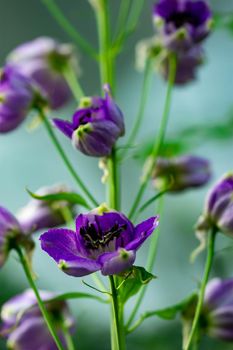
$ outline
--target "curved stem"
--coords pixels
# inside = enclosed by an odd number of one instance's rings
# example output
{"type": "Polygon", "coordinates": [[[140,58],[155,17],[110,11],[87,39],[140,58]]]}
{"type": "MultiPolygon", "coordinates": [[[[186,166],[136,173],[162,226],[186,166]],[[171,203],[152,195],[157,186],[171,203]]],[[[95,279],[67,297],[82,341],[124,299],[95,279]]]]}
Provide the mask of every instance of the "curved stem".
{"type": "Polygon", "coordinates": [[[192,325],[191,331],[186,344],[183,349],[186,350],[190,349],[190,347],[194,338],[197,329],[198,323],[202,308],[203,304],[204,296],[206,285],[208,281],[209,276],[213,261],[214,254],[214,250],[216,234],[216,230],[214,228],[209,234],[207,257],[203,276],[197,305],[195,312],[194,319],[192,325]]]}
{"type": "Polygon", "coordinates": [[[98,60],[98,56],[94,49],[92,47],[77,31],[75,27],[73,27],[71,23],[67,19],[57,5],[53,0],[42,0],[42,1],[45,5],[50,13],[58,23],[63,29],[77,44],[80,47],[91,57],[96,60],[98,60]]]}
{"type": "Polygon", "coordinates": [[[171,103],[172,92],[174,84],[176,73],[176,58],[174,54],[171,54],[169,60],[169,74],[168,85],[165,102],[163,114],[161,120],[159,131],[158,135],[156,135],[150,158],[148,160],[148,165],[140,187],[135,199],[135,200],[129,213],[129,219],[133,216],[137,209],[143,195],[147,186],[147,184],[153,170],[156,159],[160,152],[163,145],[169,114],[171,103]]]}
{"type": "Polygon", "coordinates": [[[134,124],[130,135],[126,144],[126,148],[124,150],[121,155],[121,159],[125,157],[128,151],[128,147],[130,147],[134,142],[139,130],[142,123],[145,111],[146,104],[148,97],[149,90],[151,78],[152,66],[152,60],[148,59],[146,65],[144,72],[144,75],[142,88],[140,102],[138,113],[134,122],[134,124]]]}
{"type": "Polygon", "coordinates": [[[69,331],[65,325],[63,328],[64,337],[66,342],[67,350],[78,350],[76,349],[75,348],[72,337],[69,331]]]}
{"type": "Polygon", "coordinates": [[[117,291],[114,280],[114,278],[113,276],[109,276],[111,290],[112,304],[113,317],[114,317],[113,321],[113,325],[115,329],[114,335],[113,333],[112,336],[114,336],[117,343],[117,348],[115,344],[114,347],[115,348],[118,350],[123,350],[125,349],[124,336],[124,330],[120,322],[120,314],[118,298],[117,291]]]}
{"type": "Polygon", "coordinates": [[[94,206],[98,206],[98,203],[92,195],[84,184],[81,179],[76,172],[73,167],[66,155],[63,149],[55,135],[51,126],[50,122],[47,118],[42,108],[38,108],[38,111],[43,122],[51,139],[51,140],[61,157],[64,163],[68,169],[70,173],[77,183],[82,190],[94,206]]]}
{"type": "Polygon", "coordinates": [[[84,93],[80,84],[77,78],[74,70],[72,66],[70,64],[66,66],[63,71],[63,74],[72,92],[75,99],[79,102],[82,97],[84,97],[84,93]]]}
{"type": "Polygon", "coordinates": [[[117,171],[117,167],[116,152],[115,148],[113,148],[112,153],[108,160],[109,181],[109,189],[108,198],[109,196],[108,202],[110,207],[116,209],[116,210],[119,209],[118,196],[118,186],[117,171]]]}
{"type": "Polygon", "coordinates": [[[42,314],[47,326],[49,331],[55,342],[55,343],[59,350],[64,350],[59,338],[54,329],[53,324],[48,313],[46,308],[40,296],[36,286],[34,282],[28,262],[23,253],[20,247],[15,248],[18,254],[21,263],[28,281],[30,286],[34,292],[38,303],[39,308],[42,314]]]}
{"type": "MultiPolygon", "coordinates": [[[[160,225],[157,229],[156,234],[152,236],[151,244],[150,247],[147,262],[146,269],[150,272],[152,271],[157,251],[158,241],[160,233],[160,225]]],[[[147,283],[146,285],[142,286],[134,307],[126,325],[126,329],[129,329],[138,311],[146,292],[148,285],[147,283]]],[[[158,211],[160,217],[161,215],[163,203],[163,197],[159,200],[158,207],[158,211]]],[[[138,328],[136,327],[132,329],[138,328]]]]}

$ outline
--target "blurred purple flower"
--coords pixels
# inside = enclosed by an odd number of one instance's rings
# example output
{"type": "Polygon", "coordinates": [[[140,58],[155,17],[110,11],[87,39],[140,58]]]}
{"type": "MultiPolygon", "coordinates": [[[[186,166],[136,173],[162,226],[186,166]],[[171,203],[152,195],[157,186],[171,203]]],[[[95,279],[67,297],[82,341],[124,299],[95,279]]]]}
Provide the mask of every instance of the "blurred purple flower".
{"type": "MultiPolygon", "coordinates": [[[[13,350],[58,350],[49,332],[44,320],[38,307],[36,299],[32,290],[26,290],[25,292],[12,298],[3,305],[1,312],[2,325],[0,329],[0,335],[7,338],[7,346],[13,350]]],[[[46,306],[55,327],[62,342],[65,347],[65,338],[63,334],[63,329],[64,325],[70,332],[73,329],[74,322],[67,305],[65,301],[48,301],[57,295],[50,292],[40,291],[40,295],[43,301],[47,301],[46,306]]]]}
{"type": "MultiPolygon", "coordinates": [[[[196,45],[189,50],[185,52],[178,53],[176,56],[176,70],[175,85],[184,85],[193,81],[196,79],[196,73],[199,66],[203,64],[204,60],[204,55],[203,51],[201,47],[196,45]]],[[[160,70],[165,79],[167,80],[169,75],[169,53],[162,61],[160,65],[160,70]]]]}
{"type": "Polygon", "coordinates": [[[190,155],[177,157],[169,158],[158,158],[152,175],[154,187],[159,190],[163,190],[167,189],[172,192],[177,192],[182,191],[187,189],[200,187],[204,185],[209,181],[211,176],[210,165],[208,161],[204,158],[190,155]]]}
{"type": "Polygon", "coordinates": [[[6,133],[11,131],[17,128],[21,124],[28,114],[33,102],[34,95],[30,80],[25,77],[14,68],[10,66],[6,66],[0,73],[0,133],[6,133]]]}
{"type": "Polygon", "coordinates": [[[73,276],[79,277],[87,275],[99,270],[105,275],[111,275],[120,273],[133,265],[136,256],[136,252],[147,238],[150,236],[158,224],[158,217],[152,217],[141,223],[135,227],[122,213],[114,211],[108,211],[105,207],[100,207],[88,213],[79,215],[76,219],[76,231],[65,229],[52,229],[45,233],[40,237],[42,249],[48,253],[58,264],[59,267],[66,273],[73,276]]]}
{"type": "Polygon", "coordinates": [[[111,97],[109,87],[105,85],[105,90],[106,94],[105,98],[98,97],[94,97],[84,100],[88,106],[84,108],[79,108],[75,113],[71,122],[58,119],[54,119],[54,123],[56,127],[72,140],[73,145],[83,153],[90,156],[98,157],[102,157],[110,155],[113,146],[118,138],[124,134],[124,122],[122,113],[111,97]]]}
{"type": "Polygon", "coordinates": [[[233,174],[231,173],[226,175],[216,183],[210,191],[207,196],[203,214],[199,219],[196,228],[199,236],[203,233],[207,232],[211,229],[215,229],[229,236],[233,237],[233,199],[233,174]]]}
{"type": "Polygon", "coordinates": [[[203,330],[211,337],[227,341],[233,341],[233,278],[229,279],[222,280],[218,278],[214,278],[206,286],[204,303],[203,307],[203,311],[202,320],[204,320],[205,329],[203,330]]]}
{"type": "Polygon", "coordinates": [[[202,0],[160,0],[154,6],[153,14],[156,27],[157,27],[162,39],[164,46],[176,51],[177,52],[189,49],[194,45],[200,42],[207,37],[210,31],[212,20],[212,15],[209,7],[206,1],[202,0]]]}
{"type": "Polygon", "coordinates": [[[63,70],[67,64],[74,64],[73,60],[73,48],[67,44],[61,44],[49,37],[39,37],[39,38],[23,44],[19,46],[11,52],[7,60],[11,65],[16,66],[19,71],[26,76],[32,79],[32,80],[41,90],[43,95],[47,98],[52,109],[56,109],[60,108],[69,101],[71,94],[70,90],[62,74],[63,70]]]}
{"type": "MultiPolygon", "coordinates": [[[[66,201],[55,201],[51,202],[46,200],[42,200],[32,199],[29,203],[18,212],[17,217],[24,232],[28,234],[43,229],[55,227],[66,223],[65,218],[63,211],[68,209],[73,215],[74,205],[66,201]]],[[[70,191],[65,185],[56,185],[48,187],[43,187],[36,191],[36,194],[42,196],[52,194],[57,194],[70,191]]]]}
{"type": "Polygon", "coordinates": [[[24,246],[26,250],[30,251],[33,247],[33,243],[29,237],[25,235],[20,224],[16,218],[5,208],[0,206],[0,268],[3,266],[7,259],[10,250],[14,248],[18,244],[24,246]]]}

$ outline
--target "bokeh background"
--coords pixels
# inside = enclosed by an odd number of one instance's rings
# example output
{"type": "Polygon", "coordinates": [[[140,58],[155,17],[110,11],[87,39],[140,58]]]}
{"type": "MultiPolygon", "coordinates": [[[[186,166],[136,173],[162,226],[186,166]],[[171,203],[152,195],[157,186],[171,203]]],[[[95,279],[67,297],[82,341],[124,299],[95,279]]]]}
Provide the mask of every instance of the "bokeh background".
{"type": "MultiPolygon", "coordinates": [[[[163,216],[161,220],[161,236],[156,264],[154,272],[158,277],[150,286],[143,304],[140,310],[150,310],[176,303],[195,289],[201,278],[204,260],[204,255],[199,256],[194,265],[189,263],[190,252],[198,245],[194,235],[193,227],[201,210],[207,188],[175,196],[169,196],[165,199],[163,216]]],[[[224,123],[233,112],[233,35],[225,30],[219,29],[212,34],[205,44],[206,54],[206,64],[200,69],[197,81],[184,88],[177,88],[174,92],[168,135],[175,136],[178,131],[190,126],[211,126],[216,123],[224,123]]],[[[30,130],[31,118],[21,127],[14,132],[0,137],[0,203],[15,212],[29,200],[28,195],[25,190],[26,186],[33,191],[41,186],[64,182],[76,188],[42,127],[30,130]]],[[[0,0],[0,64],[3,65],[6,56],[16,45],[40,36],[51,36],[65,42],[71,40],[52,18],[40,0],[0,0]]],[[[128,132],[137,112],[142,80],[142,75],[135,70],[135,61],[134,52],[136,41],[152,35],[151,7],[154,1],[146,0],[142,15],[135,33],[128,42],[125,51],[118,60],[117,71],[117,101],[124,112],[128,132]]],[[[76,340],[77,350],[97,349],[110,350],[108,322],[108,310],[106,306],[96,305],[94,301],[77,300],[71,303],[77,322],[76,340]]],[[[181,349],[181,325],[179,321],[167,322],[152,318],[128,338],[128,349],[141,350],[152,350],[181,349]]],[[[206,156],[211,160],[213,171],[212,183],[226,171],[232,170],[233,128],[228,127],[228,132],[208,140],[202,138],[192,153],[206,156]]],[[[63,274],[49,257],[40,250],[36,235],[38,248],[34,258],[34,264],[40,288],[60,291],[89,291],[79,280],[63,274]]],[[[87,0],[59,0],[57,2],[78,30],[97,47],[97,36],[94,16],[87,0]]],[[[104,188],[100,181],[101,174],[96,160],[87,158],[76,152],[62,135],[58,135],[80,175],[100,201],[104,201],[104,188]]],[[[145,141],[158,124],[163,106],[166,86],[160,77],[155,74],[146,111],[145,123],[140,133],[139,144],[145,141]]],[[[15,294],[23,291],[27,286],[22,270],[13,253],[0,273],[0,304],[15,294]]],[[[122,169],[123,193],[123,210],[127,211],[137,190],[141,167],[140,162],[128,159],[122,169]]],[[[229,239],[218,236],[217,251],[212,276],[233,277],[232,259],[233,255],[233,242],[229,239]]],[[[97,65],[80,52],[80,62],[82,69],[81,83],[87,95],[99,94],[99,77],[97,65]]],[[[233,349],[233,345],[223,343],[203,338],[201,349],[209,350],[217,349],[222,350],[233,349]]],[[[213,10],[219,12],[233,11],[233,0],[211,1],[213,10]]],[[[137,265],[143,265],[146,259],[149,241],[138,254],[137,265]]],[[[70,117],[75,107],[75,103],[71,103],[68,107],[58,112],[56,116],[70,117]]],[[[111,0],[113,22],[119,1],[111,0]]],[[[153,205],[143,216],[154,215],[153,205]]],[[[133,305],[133,300],[127,306],[127,315],[133,305]]],[[[4,341],[0,341],[0,349],[5,349],[4,341]]],[[[150,187],[147,196],[153,193],[150,187]]]]}

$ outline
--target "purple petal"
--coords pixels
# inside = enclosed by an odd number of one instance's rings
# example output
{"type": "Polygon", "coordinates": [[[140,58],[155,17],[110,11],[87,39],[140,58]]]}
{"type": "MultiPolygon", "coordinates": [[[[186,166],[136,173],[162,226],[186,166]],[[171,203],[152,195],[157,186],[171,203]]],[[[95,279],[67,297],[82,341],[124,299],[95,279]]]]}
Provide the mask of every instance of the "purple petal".
{"type": "Polygon", "coordinates": [[[101,266],[101,271],[103,275],[111,275],[118,274],[124,271],[133,265],[134,262],[136,257],[136,254],[134,250],[129,251],[119,247],[118,251],[117,251],[110,253],[105,253],[100,256],[98,260],[102,267],[101,266]]]}
{"type": "Polygon", "coordinates": [[[56,127],[65,135],[71,139],[72,138],[72,134],[74,130],[73,127],[72,123],[71,122],[59,119],[53,119],[53,122],[56,127]]]}
{"type": "Polygon", "coordinates": [[[140,248],[140,247],[144,242],[153,232],[158,225],[159,224],[158,217],[157,215],[156,217],[152,217],[143,222],[136,226],[135,231],[135,238],[129,243],[124,247],[128,250],[136,250],[140,248]]]}
{"type": "Polygon", "coordinates": [[[99,270],[100,270],[101,266],[97,261],[91,259],[85,258],[78,256],[76,256],[74,261],[70,261],[60,260],[59,264],[59,268],[64,272],[69,275],[76,277],[82,277],[90,274],[99,270]]]}
{"type": "Polygon", "coordinates": [[[166,20],[168,20],[170,16],[178,11],[178,1],[176,0],[160,0],[159,3],[154,5],[154,15],[159,16],[165,19],[166,20]]]}
{"type": "Polygon", "coordinates": [[[214,309],[219,306],[223,306],[228,304],[232,304],[233,306],[233,279],[229,279],[224,281],[218,278],[215,278],[210,281],[207,285],[205,292],[205,305],[210,309],[214,309]]]}
{"type": "Polygon", "coordinates": [[[41,248],[45,251],[58,263],[60,268],[66,273],[78,277],[83,276],[99,270],[100,266],[95,260],[92,260],[82,256],[82,248],[79,243],[75,232],[67,229],[52,229],[43,234],[40,238],[41,242],[41,248]]]}
{"type": "Polygon", "coordinates": [[[10,335],[7,342],[8,346],[13,349],[24,350],[40,349],[41,350],[56,350],[57,348],[44,322],[43,318],[39,317],[29,318],[21,323],[10,335]]]}

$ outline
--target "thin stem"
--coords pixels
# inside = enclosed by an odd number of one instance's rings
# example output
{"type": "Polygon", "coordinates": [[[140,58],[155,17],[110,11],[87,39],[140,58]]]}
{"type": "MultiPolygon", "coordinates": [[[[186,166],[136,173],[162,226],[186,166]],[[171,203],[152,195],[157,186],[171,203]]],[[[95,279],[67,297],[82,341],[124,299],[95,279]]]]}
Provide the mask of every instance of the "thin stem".
{"type": "Polygon", "coordinates": [[[117,167],[116,151],[115,148],[113,148],[112,153],[108,160],[109,181],[109,189],[108,198],[109,196],[108,202],[110,207],[116,209],[116,211],[119,207],[118,198],[118,190],[117,167]]]}
{"type": "Polygon", "coordinates": [[[63,328],[63,332],[67,347],[67,350],[78,350],[76,349],[75,348],[72,337],[69,331],[65,325],[63,328]]]}
{"type": "Polygon", "coordinates": [[[75,72],[73,68],[70,64],[68,64],[63,71],[63,74],[72,92],[75,99],[79,102],[81,98],[85,95],[79,82],[76,76],[75,72]]]}
{"type": "Polygon", "coordinates": [[[149,93],[149,89],[152,75],[151,76],[152,70],[152,60],[148,59],[146,65],[144,72],[143,84],[142,86],[141,95],[139,109],[130,135],[128,140],[126,144],[126,148],[124,150],[121,155],[121,159],[125,157],[128,151],[128,148],[132,146],[138,134],[138,132],[142,123],[145,111],[145,109],[149,93]]]}
{"type": "Polygon", "coordinates": [[[121,0],[121,2],[119,12],[116,29],[116,33],[115,37],[118,38],[122,36],[123,34],[122,30],[123,32],[125,29],[126,23],[128,16],[129,11],[131,2],[131,0],[121,0]]]}
{"type": "Polygon", "coordinates": [[[209,233],[207,257],[202,281],[197,305],[195,312],[194,319],[192,325],[191,331],[186,344],[183,349],[186,350],[190,349],[190,347],[195,336],[195,334],[197,329],[198,323],[202,308],[203,304],[204,297],[206,285],[207,284],[212,265],[213,262],[214,252],[216,233],[216,229],[214,229],[209,233]]]}
{"type": "Polygon", "coordinates": [[[30,268],[28,264],[28,262],[22,251],[20,247],[15,248],[18,254],[21,263],[28,281],[30,286],[34,292],[38,303],[39,308],[42,314],[47,326],[49,331],[55,342],[55,343],[59,350],[64,350],[59,338],[54,329],[53,324],[48,313],[46,308],[40,296],[32,276],[30,268]]]}
{"type": "Polygon", "coordinates": [[[169,61],[169,74],[168,85],[165,102],[163,114],[161,120],[159,131],[158,135],[155,136],[155,142],[153,146],[150,158],[148,160],[148,166],[146,170],[145,174],[142,180],[141,185],[137,194],[135,200],[129,213],[129,219],[133,216],[136,211],[139,204],[147,186],[147,184],[153,170],[156,159],[160,152],[162,148],[166,131],[171,103],[172,92],[174,84],[176,72],[176,58],[174,54],[171,54],[169,61]]]}
{"type": "Polygon", "coordinates": [[[109,276],[111,290],[113,318],[113,321],[115,332],[111,334],[113,338],[114,336],[117,343],[117,347],[114,345],[115,346],[117,350],[123,350],[125,349],[124,336],[124,330],[120,322],[120,316],[121,318],[119,307],[118,297],[117,290],[115,285],[114,278],[113,276],[109,276]]]}
{"type": "MultiPolygon", "coordinates": [[[[157,233],[152,236],[152,240],[150,246],[149,253],[146,266],[146,271],[147,269],[150,273],[152,271],[157,251],[158,242],[160,234],[160,226],[159,226],[156,232],[157,233]]],[[[148,285],[141,286],[141,290],[137,299],[134,307],[130,315],[130,316],[126,325],[126,329],[130,329],[130,327],[138,311],[146,292],[148,285]]],[[[163,197],[159,200],[158,207],[158,211],[160,217],[161,215],[163,203],[163,197]]],[[[133,328],[133,330],[137,328],[139,326],[137,326],[133,328]]]]}
{"type": "Polygon", "coordinates": [[[97,22],[98,29],[99,45],[100,70],[101,83],[102,87],[105,83],[109,83],[112,87],[112,68],[110,50],[110,32],[109,28],[108,7],[108,0],[98,0],[98,3],[96,4],[95,11],[97,22]]]}
{"type": "Polygon", "coordinates": [[[72,26],[72,25],[69,21],[64,15],[63,13],[58,6],[53,0],[42,0],[42,1],[47,8],[50,13],[58,23],[69,36],[73,39],[76,44],[80,47],[91,57],[96,60],[98,60],[98,56],[97,54],[91,45],[77,32],[76,28],[72,26]]]}
{"type": "Polygon", "coordinates": [[[98,203],[92,195],[84,184],[83,182],[74,169],[72,165],[66,155],[63,149],[54,133],[49,120],[47,118],[42,108],[38,108],[38,111],[43,122],[51,139],[51,140],[61,157],[64,163],[68,169],[70,173],[77,183],[82,190],[94,206],[98,206],[98,203]]]}

